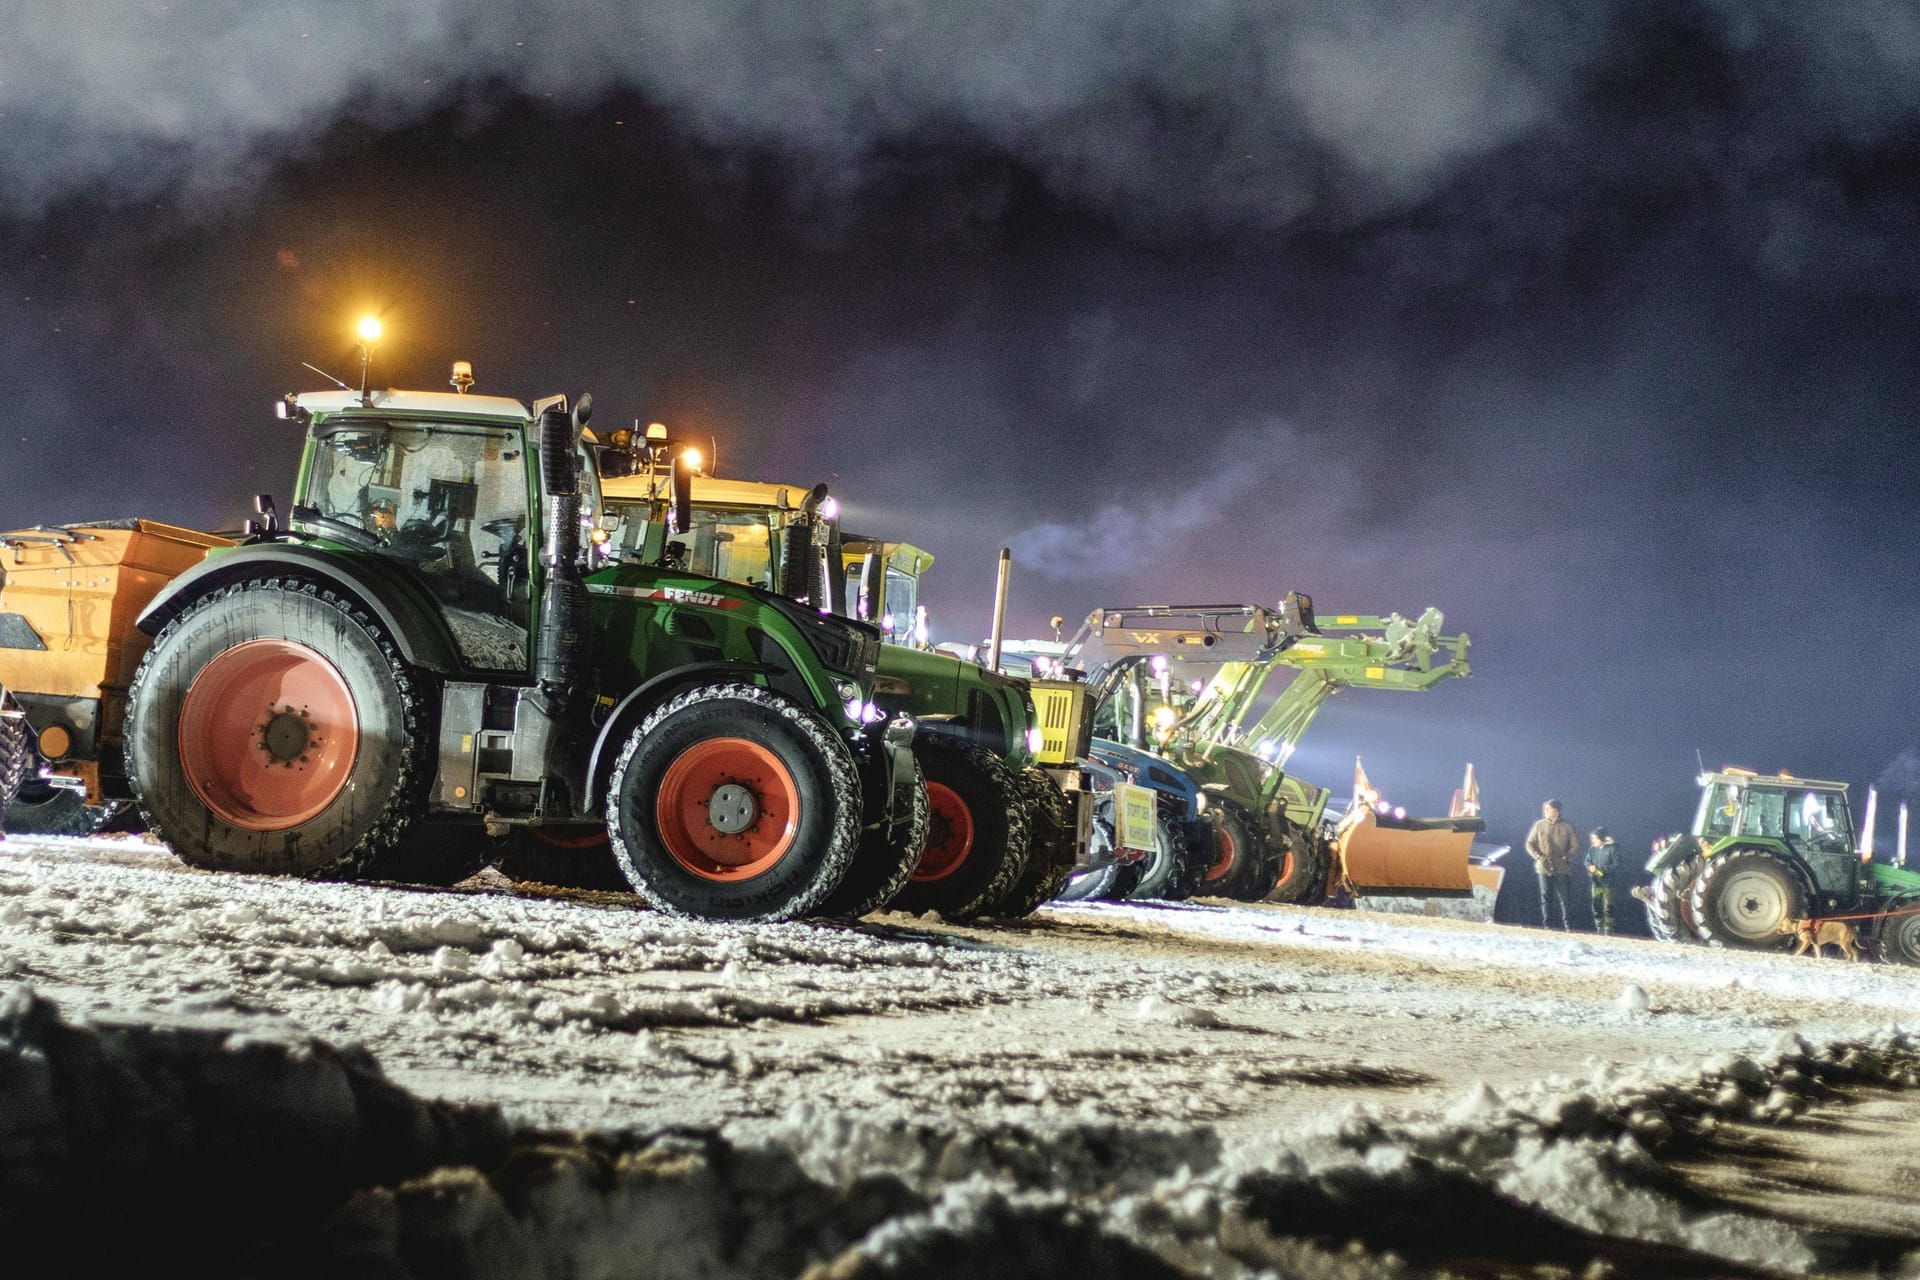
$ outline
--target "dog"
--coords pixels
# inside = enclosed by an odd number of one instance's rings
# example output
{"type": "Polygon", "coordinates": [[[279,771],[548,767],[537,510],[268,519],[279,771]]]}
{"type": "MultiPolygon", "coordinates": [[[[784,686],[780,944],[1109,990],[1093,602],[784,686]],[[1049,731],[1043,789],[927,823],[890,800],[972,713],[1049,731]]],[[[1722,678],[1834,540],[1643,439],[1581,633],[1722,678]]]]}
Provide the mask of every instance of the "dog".
{"type": "Polygon", "coordinates": [[[1861,958],[1857,930],[1849,923],[1837,920],[1817,921],[1810,919],[1787,919],[1781,923],[1778,932],[1797,936],[1790,954],[1799,955],[1811,951],[1815,958],[1822,958],[1825,945],[1837,945],[1845,959],[1856,962],[1861,958]]]}

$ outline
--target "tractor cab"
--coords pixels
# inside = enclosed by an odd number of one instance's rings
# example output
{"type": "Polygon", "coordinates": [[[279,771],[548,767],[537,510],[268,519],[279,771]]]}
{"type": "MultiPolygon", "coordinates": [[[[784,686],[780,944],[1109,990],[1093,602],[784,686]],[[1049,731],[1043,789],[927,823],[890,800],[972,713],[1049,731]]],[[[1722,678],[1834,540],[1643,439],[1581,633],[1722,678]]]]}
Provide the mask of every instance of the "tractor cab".
{"type": "Polygon", "coordinates": [[[1733,845],[1770,847],[1807,869],[1816,889],[1825,897],[1850,901],[1861,889],[1862,870],[1845,783],[1794,778],[1789,775],[1758,775],[1737,769],[1701,776],[1702,795],[1691,834],[1708,850],[1733,845]]]}
{"type": "Polygon", "coordinates": [[[841,542],[841,556],[848,613],[879,626],[886,641],[924,650],[931,647],[926,609],[919,601],[920,578],[934,562],[933,554],[905,542],[890,542],[860,534],[845,534],[841,542]]]}
{"type": "Polygon", "coordinates": [[[536,479],[527,456],[532,414],[518,399],[427,392],[320,392],[282,401],[283,414],[306,425],[308,439],[291,512],[293,529],[319,541],[379,556],[437,600],[465,664],[476,670],[525,671],[529,663],[536,479]]]}

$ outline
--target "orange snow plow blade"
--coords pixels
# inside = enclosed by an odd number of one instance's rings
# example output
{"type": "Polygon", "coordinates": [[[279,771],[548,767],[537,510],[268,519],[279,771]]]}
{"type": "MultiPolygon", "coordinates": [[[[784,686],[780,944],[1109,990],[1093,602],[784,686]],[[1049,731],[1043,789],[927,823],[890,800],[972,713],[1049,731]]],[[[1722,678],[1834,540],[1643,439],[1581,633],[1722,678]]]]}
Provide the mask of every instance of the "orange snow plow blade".
{"type": "Polygon", "coordinates": [[[1339,870],[1353,894],[1434,897],[1472,897],[1474,885],[1468,854],[1475,836],[1485,830],[1485,822],[1477,817],[1401,818],[1379,813],[1367,806],[1347,815],[1335,831],[1335,845],[1339,870]]]}

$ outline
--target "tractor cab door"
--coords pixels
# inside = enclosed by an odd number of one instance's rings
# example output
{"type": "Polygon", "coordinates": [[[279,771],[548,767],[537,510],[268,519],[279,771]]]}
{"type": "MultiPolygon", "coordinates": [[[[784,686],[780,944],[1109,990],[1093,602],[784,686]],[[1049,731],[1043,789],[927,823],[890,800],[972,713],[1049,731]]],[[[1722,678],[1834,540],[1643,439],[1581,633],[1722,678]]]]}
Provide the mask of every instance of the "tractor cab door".
{"type": "Polygon", "coordinates": [[[316,422],[293,522],[309,533],[397,563],[437,601],[466,665],[480,671],[520,674],[528,670],[532,567],[531,488],[522,430],[476,422],[449,422],[334,415],[316,422]]]}
{"type": "Polygon", "coordinates": [[[1829,893],[1850,895],[1855,887],[1859,869],[1847,799],[1843,792],[1808,789],[1783,793],[1785,842],[1813,872],[1818,887],[1829,893]]]}

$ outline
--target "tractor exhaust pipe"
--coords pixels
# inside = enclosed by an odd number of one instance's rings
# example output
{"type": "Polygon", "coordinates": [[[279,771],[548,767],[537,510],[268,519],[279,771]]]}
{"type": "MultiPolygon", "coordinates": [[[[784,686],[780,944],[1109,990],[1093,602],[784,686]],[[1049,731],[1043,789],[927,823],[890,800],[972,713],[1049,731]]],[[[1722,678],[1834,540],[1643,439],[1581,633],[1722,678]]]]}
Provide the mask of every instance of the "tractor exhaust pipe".
{"type": "Polygon", "coordinates": [[[997,577],[988,655],[986,666],[990,670],[998,671],[1003,641],[1005,616],[1011,564],[1011,553],[1009,548],[1004,547],[999,550],[997,577]]]}
{"type": "Polygon", "coordinates": [[[555,406],[542,413],[539,426],[540,462],[547,503],[543,561],[547,576],[540,604],[536,682],[555,706],[563,706],[582,681],[586,663],[588,601],[579,570],[580,534],[580,505],[578,463],[573,445],[591,413],[591,397],[582,395],[572,415],[555,406]]]}

